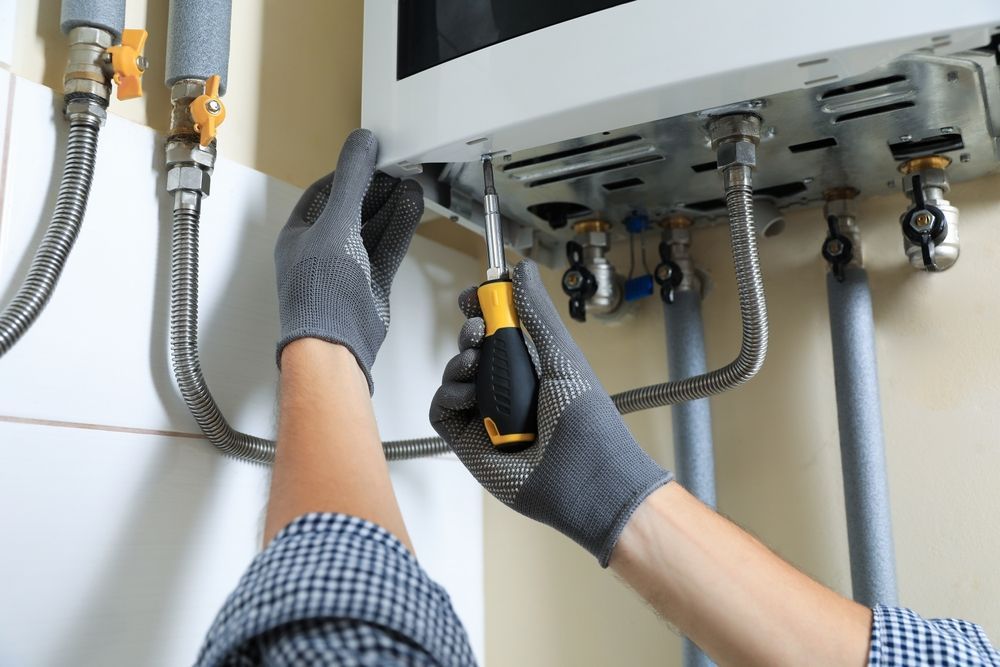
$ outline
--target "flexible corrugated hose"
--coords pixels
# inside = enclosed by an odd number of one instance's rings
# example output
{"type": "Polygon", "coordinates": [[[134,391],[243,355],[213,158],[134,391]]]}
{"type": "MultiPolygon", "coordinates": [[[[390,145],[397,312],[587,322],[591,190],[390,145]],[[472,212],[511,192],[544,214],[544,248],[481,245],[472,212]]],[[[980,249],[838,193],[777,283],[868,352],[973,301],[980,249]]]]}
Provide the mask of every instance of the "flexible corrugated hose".
{"type": "Polygon", "coordinates": [[[66,149],[66,158],[53,216],[34,257],[24,281],[9,304],[0,313],[0,357],[7,353],[33,323],[47,304],[61,275],[81,227],[93,178],[100,122],[98,118],[80,114],[70,123],[66,149]]]}
{"type": "Polygon", "coordinates": [[[763,365],[767,350],[768,330],[766,303],[755,234],[752,189],[747,176],[747,182],[726,187],[726,200],[729,219],[732,250],[738,289],[742,326],[741,348],[736,359],[724,367],[696,376],[677,381],[657,384],[625,391],[612,396],[612,400],[622,414],[709,397],[726,391],[745,383],[755,375],[763,365]]]}
{"type": "MultiPolygon", "coordinates": [[[[212,396],[201,371],[198,349],[198,240],[200,209],[200,195],[190,207],[175,207],[172,238],[170,340],[174,373],[183,398],[202,431],[214,446],[225,454],[258,463],[268,464],[274,460],[275,441],[236,431],[229,425],[212,396]]],[[[611,396],[621,414],[708,397],[741,385],[753,377],[763,364],[766,353],[768,332],[766,305],[757,249],[753,215],[752,190],[747,173],[746,183],[727,187],[726,198],[730,224],[732,250],[737,278],[743,334],[739,356],[727,366],[693,377],[629,390],[611,396]]],[[[441,437],[422,438],[383,442],[386,460],[412,459],[446,453],[451,450],[441,437]]]]}
{"type": "MultiPolygon", "coordinates": [[[[198,293],[200,197],[196,197],[189,205],[175,207],[173,215],[171,271],[170,345],[174,374],[183,399],[202,431],[213,445],[225,454],[257,463],[268,464],[274,461],[275,441],[239,432],[228,423],[211,394],[201,370],[198,346],[198,293]]],[[[450,451],[446,443],[437,436],[413,439],[383,442],[383,448],[387,460],[401,460],[441,454],[450,451]]]]}

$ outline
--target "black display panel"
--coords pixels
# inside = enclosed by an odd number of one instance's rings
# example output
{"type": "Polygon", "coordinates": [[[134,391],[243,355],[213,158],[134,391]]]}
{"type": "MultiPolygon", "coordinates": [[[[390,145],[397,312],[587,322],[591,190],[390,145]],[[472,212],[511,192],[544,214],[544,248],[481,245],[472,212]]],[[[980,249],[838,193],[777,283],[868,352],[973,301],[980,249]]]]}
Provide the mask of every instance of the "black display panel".
{"type": "Polygon", "coordinates": [[[480,49],[547,27],[636,0],[398,0],[397,80],[404,78],[480,49]]]}

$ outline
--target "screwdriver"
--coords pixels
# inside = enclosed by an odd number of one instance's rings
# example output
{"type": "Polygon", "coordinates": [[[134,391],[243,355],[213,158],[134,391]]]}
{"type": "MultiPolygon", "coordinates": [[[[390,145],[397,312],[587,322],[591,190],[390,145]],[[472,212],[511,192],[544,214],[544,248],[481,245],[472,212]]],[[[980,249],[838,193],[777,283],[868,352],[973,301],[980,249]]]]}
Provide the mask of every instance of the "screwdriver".
{"type": "Polygon", "coordinates": [[[513,299],[513,286],[505,258],[498,196],[495,188],[491,155],[482,155],[485,187],[484,201],[486,242],[488,259],[487,280],[478,287],[477,293],[486,328],[477,377],[477,398],[483,423],[493,445],[500,451],[515,452],[528,448],[535,441],[537,430],[537,378],[519,322],[513,299]]]}

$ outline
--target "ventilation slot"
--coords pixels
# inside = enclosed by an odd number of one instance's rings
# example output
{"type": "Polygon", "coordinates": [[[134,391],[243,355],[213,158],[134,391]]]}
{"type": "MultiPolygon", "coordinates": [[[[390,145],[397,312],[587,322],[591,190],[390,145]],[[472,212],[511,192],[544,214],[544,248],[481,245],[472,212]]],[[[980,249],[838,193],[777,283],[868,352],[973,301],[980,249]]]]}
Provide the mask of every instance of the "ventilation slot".
{"type": "Polygon", "coordinates": [[[891,112],[914,107],[916,103],[908,101],[873,107],[840,115],[834,119],[834,123],[839,123],[891,112]]]}
{"type": "Polygon", "coordinates": [[[781,198],[794,196],[802,193],[807,190],[807,186],[802,181],[796,181],[788,183],[755,189],[754,196],[768,196],[776,198],[781,198]]]}
{"type": "Polygon", "coordinates": [[[802,153],[836,146],[838,145],[836,139],[830,137],[788,146],[788,150],[793,153],[802,153]]]}
{"type": "Polygon", "coordinates": [[[505,164],[502,170],[507,171],[527,166],[558,160],[599,150],[631,143],[642,139],[637,134],[620,137],[561,151],[546,154],[505,164]]]}
{"type": "Polygon", "coordinates": [[[713,161],[690,166],[693,172],[697,173],[701,173],[709,171],[713,171],[717,170],[718,166],[716,161],[713,161]]]}
{"type": "Polygon", "coordinates": [[[821,95],[820,99],[824,100],[857,92],[890,85],[891,84],[906,81],[907,77],[900,75],[893,75],[854,84],[851,84],[828,90],[821,95]]]}
{"type": "Polygon", "coordinates": [[[613,182],[601,184],[603,188],[608,191],[614,191],[633,187],[643,185],[644,181],[639,178],[629,178],[613,182]]]}
{"type": "Polygon", "coordinates": [[[551,177],[538,179],[528,184],[528,187],[533,188],[553,183],[566,181],[596,174],[628,167],[632,167],[647,163],[659,161],[664,158],[660,155],[653,154],[624,161],[610,163],[588,168],[577,170],[551,177]]]}
{"type": "Polygon", "coordinates": [[[692,210],[705,212],[723,208],[725,207],[725,200],[720,198],[718,199],[706,200],[698,202],[685,204],[683,208],[692,210]]]}
{"type": "MultiPolygon", "coordinates": [[[[777,199],[795,196],[805,192],[808,188],[802,181],[795,181],[778,185],[755,189],[754,196],[758,196],[771,197],[777,199]]],[[[724,208],[726,204],[723,198],[714,199],[685,204],[682,208],[702,212],[706,212],[713,211],[724,208]]]]}
{"type": "Polygon", "coordinates": [[[933,136],[916,141],[890,143],[889,148],[895,160],[905,160],[917,157],[964,149],[964,143],[962,135],[957,133],[933,136]]]}

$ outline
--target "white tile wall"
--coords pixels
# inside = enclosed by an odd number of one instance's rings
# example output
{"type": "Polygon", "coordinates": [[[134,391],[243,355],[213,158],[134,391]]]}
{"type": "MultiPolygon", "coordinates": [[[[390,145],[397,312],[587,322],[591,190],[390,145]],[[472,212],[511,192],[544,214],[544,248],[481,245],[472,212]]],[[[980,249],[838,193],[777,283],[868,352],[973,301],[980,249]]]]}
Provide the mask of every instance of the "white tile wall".
{"type": "MultiPolygon", "coordinates": [[[[112,116],[101,135],[96,179],[83,229],[52,301],[32,329],[0,362],[0,531],[8,548],[0,548],[0,665],[174,665],[190,662],[209,621],[255,551],[265,493],[265,471],[219,457],[200,436],[194,423],[176,393],[168,364],[169,199],[163,191],[161,139],[148,129],[112,116]]],[[[273,240],[300,191],[222,158],[216,169],[212,196],[204,204],[202,237],[201,326],[203,366],[215,396],[236,426],[266,436],[274,433],[274,342],[277,331],[272,254],[273,240]]],[[[479,278],[478,266],[468,258],[417,237],[396,281],[392,305],[394,323],[375,369],[375,405],[383,438],[431,435],[426,411],[462,320],[453,302],[459,290],[479,278]]],[[[481,657],[483,642],[481,491],[456,460],[442,459],[393,465],[393,478],[421,562],[449,591],[481,657]]],[[[66,128],[51,90],[18,78],[6,146],[0,146],[7,165],[0,219],[0,303],[7,303],[22,278],[52,209],[66,128]]],[[[8,73],[0,71],[0,119],[5,118],[8,73]]]]}

